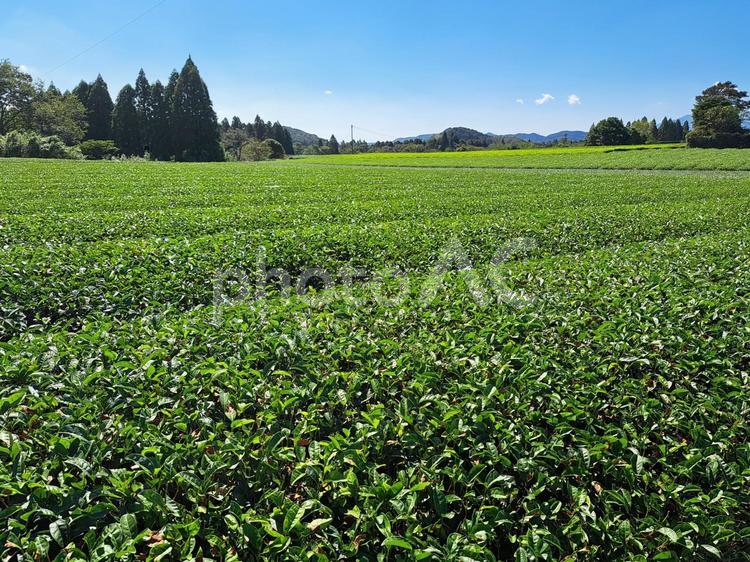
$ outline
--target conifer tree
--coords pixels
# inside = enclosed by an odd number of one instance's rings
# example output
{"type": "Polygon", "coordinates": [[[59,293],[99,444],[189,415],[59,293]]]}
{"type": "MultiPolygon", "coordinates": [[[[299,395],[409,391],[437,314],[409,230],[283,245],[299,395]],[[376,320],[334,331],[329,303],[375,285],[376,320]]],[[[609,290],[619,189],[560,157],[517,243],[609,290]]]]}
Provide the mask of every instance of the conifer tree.
{"type": "Polygon", "coordinates": [[[138,120],[138,131],[140,138],[139,142],[141,146],[139,154],[143,153],[144,148],[150,149],[151,141],[149,137],[150,129],[149,125],[151,97],[151,87],[143,69],[140,69],[135,85],[135,103],[138,120]]]}
{"type": "Polygon", "coordinates": [[[71,91],[79,100],[84,107],[86,107],[89,93],[91,85],[83,80],[81,80],[77,86],[71,91]]]}
{"type": "Polygon", "coordinates": [[[167,109],[168,129],[169,134],[168,139],[168,150],[170,157],[175,156],[175,145],[174,132],[173,111],[175,90],[179,79],[179,73],[174,69],[173,69],[164,91],[164,97],[165,105],[167,109]]]}
{"type": "Polygon", "coordinates": [[[231,122],[230,127],[234,129],[240,129],[244,128],[244,125],[241,120],[238,116],[234,116],[231,122]]]}
{"type": "Polygon", "coordinates": [[[114,109],[112,113],[112,131],[115,143],[123,154],[127,156],[131,156],[139,153],[141,149],[139,129],[139,119],[136,106],[136,96],[134,88],[128,84],[124,86],[118,95],[114,109]]]}
{"type": "Polygon", "coordinates": [[[61,97],[63,95],[62,94],[58,88],[51,82],[46,91],[47,96],[61,97]]]}
{"type": "Polygon", "coordinates": [[[259,140],[264,140],[266,137],[266,127],[265,122],[261,119],[259,115],[256,115],[253,126],[254,130],[255,137],[259,140]]]}
{"type": "Polygon", "coordinates": [[[225,159],[219,141],[219,129],[216,115],[213,109],[208,90],[199,73],[198,69],[189,56],[181,72],[174,91],[173,110],[173,129],[175,144],[175,159],[186,161],[219,161],[225,159]]]}
{"type": "Polygon", "coordinates": [[[438,143],[438,149],[442,151],[444,151],[450,148],[450,142],[446,131],[443,131],[439,138],[438,143]]]}
{"type": "Polygon", "coordinates": [[[229,122],[227,118],[225,116],[220,123],[220,128],[222,132],[222,133],[226,133],[231,127],[229,122]]]}
{"type": "Polygon", "coordinates": [[[649,137],[651,140],[651,142],[658,142],[659,134],[657,125],[655,119],[652,119],[649,124],[649,137]]]}
{"type": "Polygon", "coordinates": [[[111,122],[114,105],[110,96],[107,85],[100,74],[91,86],[88,93],[86,106],[88,126],[86,138],[92,140],[112,140],[112,135],[111,122]]]}
{"type": "Polygon", "coordinates": [[[335,136],[333,135],[332,135],[329,140],[328,145],[330,150],[330,154],[339,154],[339,144],[335,136]]]}
{"type": "Polygon", "coordinates": [[[290,133],[288,129],[284,127],[283,130],[284,138],[282,142],[282,146],[283,146],[286,153],[288,156],[294,155],[294,144],[290,133]]]}
{"type": "Polygon", "coordinates": [[[165,91],[160,81],[157,80],[151,88],[149,131],[151,155],[154,159],[162,160],[169,160],[171,156],[171,134],[169,118],[169,108],[165,96],[165,91]]]}

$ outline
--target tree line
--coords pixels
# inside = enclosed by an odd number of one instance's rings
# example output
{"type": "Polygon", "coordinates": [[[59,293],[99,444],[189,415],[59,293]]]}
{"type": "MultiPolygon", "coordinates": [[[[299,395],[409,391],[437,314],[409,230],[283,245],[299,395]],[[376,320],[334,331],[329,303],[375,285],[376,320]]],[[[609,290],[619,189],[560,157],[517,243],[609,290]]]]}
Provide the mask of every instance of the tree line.
{"type": "Polygon", "coordinates": [[[647,117],[625,124],[618,117],[609,117],[593,125],[588,134],[586,142],[590,145],[619,145],[687,142],[687,146],[702,148],[750,148],[750,131],[745,125],[750,119],[750,99],[747,92],[740,90],[736,84],[728,81],[714,84],[697,96],[692,113],[693,127],[692,132],[688,123],[664,118],[658,127],[655,120],[648,121],[647,117]]]}
{"type": "Polygon", "coordinates": [[[244,124],[238,117],[218,123],[208,89],[190,56],[180,72],[173,70],[166,84],[158,80],[151,84],[142,68],[133,85],[125,84],[113,102],[107,84],[100,74],[93,82],[82,81],[71,91],[62,92],[52,84],[47,87],[41,82],[34,82],[30,74],[7,60],[0,61],[0,156],[60,157],[73,156],[78,149],[85,157],[98,158],[116,155],[147,157],[158,160],[195,161],[220,161],[225,159],[225,149],[232,155],[249,140],[257,140],[261,146],[250,147],[255,159],[281,157],[295,153],[290,133],[278,122],[265,122],[259,117],[252,123],[244,124]]]}
{"type": "Polygon", "coordinates": [[[587,145],[635,145],[659,143],[675,143],[684,142],[690,130],[688,121],[682,123],[680,119],[674,120],[665,117],[658,126],[655,119],[650,120],[645,117],[626,124],[618,117],[609,117],[593,125],[589,131],[586,141],[587,145]]]}
{"type": "Polygon", "coordinates": [[[264,121],[261,117],[256,115],[254,122],[244,123],[239,117],[235,116],[230,121],[225,117],[220,124],[221,141],[227,152],[234,160],[243,160],[243,152],[248,153],[250,159],[277,158],[287,155],[293,155],[295,152],[291,135],[288,130],[277,121],[273,123],[264,121]]]}
{"type": "Polygon", "coordinates": [[[81,81],[72,92],[86,108],[87,122],[86,140],[97,141],[111,141],[124,156],[143,156],[147,153],[153,158],[159,160],[200,161],[222,161],[224,156],[219,140],[218,124],[207,87],[190,56],[180,72],[173,71],[165,87],[158,79],[152,86],[141,68],[134,87],[128,83],[120,90],[114,103],[111,98],[106,84],[100,74],[92,84],[81,81]]]}

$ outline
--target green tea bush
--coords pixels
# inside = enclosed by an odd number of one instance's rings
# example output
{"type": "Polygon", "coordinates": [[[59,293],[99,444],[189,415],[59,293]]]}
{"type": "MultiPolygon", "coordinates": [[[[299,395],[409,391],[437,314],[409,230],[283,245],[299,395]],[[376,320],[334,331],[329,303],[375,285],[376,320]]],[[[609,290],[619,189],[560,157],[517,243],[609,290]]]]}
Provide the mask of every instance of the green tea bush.
{"type": "MultiPolygon", "coordinates": [[[[0,160],[0,504],[0,552],[3,560],[747,560],[750,549],[750,227],[750,177],[746,172],[447,169],[426,167],[312,165],[302,161],[206,164],[0,160]],[[259,263],[298,275],[309,267],[333,272],[334,287],[298,298],[269,287],[266,298],[216,302],[216,274],[236,270],[252,279],[259,263]],[[446,249],[460,246],[462,258],[444,271],[440,265],[446,249]],[[347,286],[341,278],[353,268],[367,273],[347,286]]],[[[575,166],[593,165],[612,154],[551,152],[548,158],[575,166]]],[[[744,162],[738,151],[706,150],[699,162],[721,168],[744,162]]],[[[662,165],[684,165],[692,151],[677,149],[678,159],[660,155],[662,165]]],[[[626,155],[635,164],[654,163],[648,149],[626,155]]]]}

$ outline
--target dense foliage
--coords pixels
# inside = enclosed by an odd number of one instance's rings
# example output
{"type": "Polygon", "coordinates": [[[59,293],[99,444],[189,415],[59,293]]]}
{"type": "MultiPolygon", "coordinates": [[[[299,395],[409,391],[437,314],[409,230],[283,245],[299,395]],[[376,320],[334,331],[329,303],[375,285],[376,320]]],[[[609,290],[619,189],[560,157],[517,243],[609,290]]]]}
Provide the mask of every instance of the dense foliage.
{"type": "MultiPolygon", "coordinates": [[[[0,543],[4,559],[315,560],[351,559],[484,560],[746,559],[750,547],[749,336],[750,300],[749,176],[741,172],[617,172],[309,166],[313,160],[255,165],[0,161],[0,308],[0,543]],[[360,280],[347,296],[334,289],[312,298],[286,298],[272,291],[265,301],[213,309],[215,273],[230,267],[252,272],[261,250],[269,268],[283,268],[293,274],[315,265],[336,273],[348,265],[374,273],[397,266],[402,277],[387,276],[385,293],[360,280]],[[427,302],[422,288],[445,247],[457,239],[482,279],[502,281],[483,303],[473,298],[466,272],[450,271],[427,302]],[[522,236],[534,243],[508,251],[508,242],[522,236]],[[507,290],[527,296],[518,302],[504,297],[507,290]]],[[[588,150],[504,152],[526,163],[550,157],[549,167],[568,168],[624,155],[642,167],[696,150],[616,151],[588,150]]],[[[703,151],[718,170],[738,163],[733,151],[703,151]]],[[[429,155],[470,167],[476,153],[429,155]]],[[[412,167],[418,155],[382,155],[412,167]]]]}
{"type": "Polygon", "coordinates": [[[0,157],[31,158],[51,158],[56,159],[75,158],[80,157],[78,151],[67,146],[59,137],[55,136],[43,137],[33,132],[21,133],[17,131],[13,131],[5,135],[0,137],[0,157]]]}
{"type": "Polygon", "coordinates": [[[586,140],[586,144],[594,146],[639,145],[650,143],[678,143],[684,141],[689,131],[689,126],[688,122],[682,123],[679,119],[673,120],[665,117],[657,127],[656,120],[649,120],[645,118],[624,124],[620,118],[610,117],[592,125],[586,140]]]}
{"type": "Polygon", "coordinates": [[[235,116],[231,122],[225,118],[221,124],[221,141],[226,151],[233,156],[235,160],[241,160],[244,146],[252,141],[273,141],[279,143],[284,151],[280,155],[294,155],[295,151],[291,134],[288,129],[282,126],[278,121],[274,123],[264,121],[257,115],[253,123],[243,123],[239,117],[235,116]]]}
{"type": "Polygon", "coordinates": [[[704,90],[701,95],[697,96],[693,112],[695,130],[688,138],[688,146],[700,148],[750,148],[750,130],[743,127],[743,121],[750,119],[750,99],[746,91],[740,91],[736,85],[730,82],[720,82],[704,90]]]}
{"type": "Polygon", "coordinates": [[[82,81],[70,92],[62,93],[51,84],[46,90],[41,83],[34,85],[30,75],[8,61],[0,61],[0,136],[14,131],[58,138],[70,146],[86,141],[114,142],[119,152],[126,156],[149,156],[158,160],[221,161],[225,157],[219,141],[219,128],[208,90],[192,60],[188,58],[180,74],[173,72],[166,88],[158,81],[151,85],[141,69],[134,88],[130,85],[124,86],[118,96],[116,104],[112,101],[107,84],[100,74],[92,84],[82,81]]]}

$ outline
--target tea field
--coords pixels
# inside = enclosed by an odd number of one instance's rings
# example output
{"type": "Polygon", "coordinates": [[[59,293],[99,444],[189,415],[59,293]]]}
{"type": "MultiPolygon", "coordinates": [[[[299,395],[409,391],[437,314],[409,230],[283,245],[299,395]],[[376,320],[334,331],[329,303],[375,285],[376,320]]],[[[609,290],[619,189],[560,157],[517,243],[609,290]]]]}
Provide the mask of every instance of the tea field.
{"type": "Polygon", "coordinates": [[[353,155],[342,154],[334,156],[304,157],[305,163],[390,166],[459,167],[555,169],[619,169],[623,170],[642,169],[665,170],[750,170],[750,155],[746,149],[728,149],[688,150],[682,145],[645,145],[617,147],[564,147],[558,148],[455,152],[408,153],[369,153],[353,155]]]}
{"type": "Polygon", "coordinates": [[[0,554],[7,560],[750,560],[750,172],[750,156],[742,152],[674,149],[608,153],[600,150],[341,156],[270,163],[198,164],[0,160],[0,554]],[[253,285],[261,269],[296,282],[315,267],[317,291],[288,296],[276,282],[258,299],[253,285]]]}

